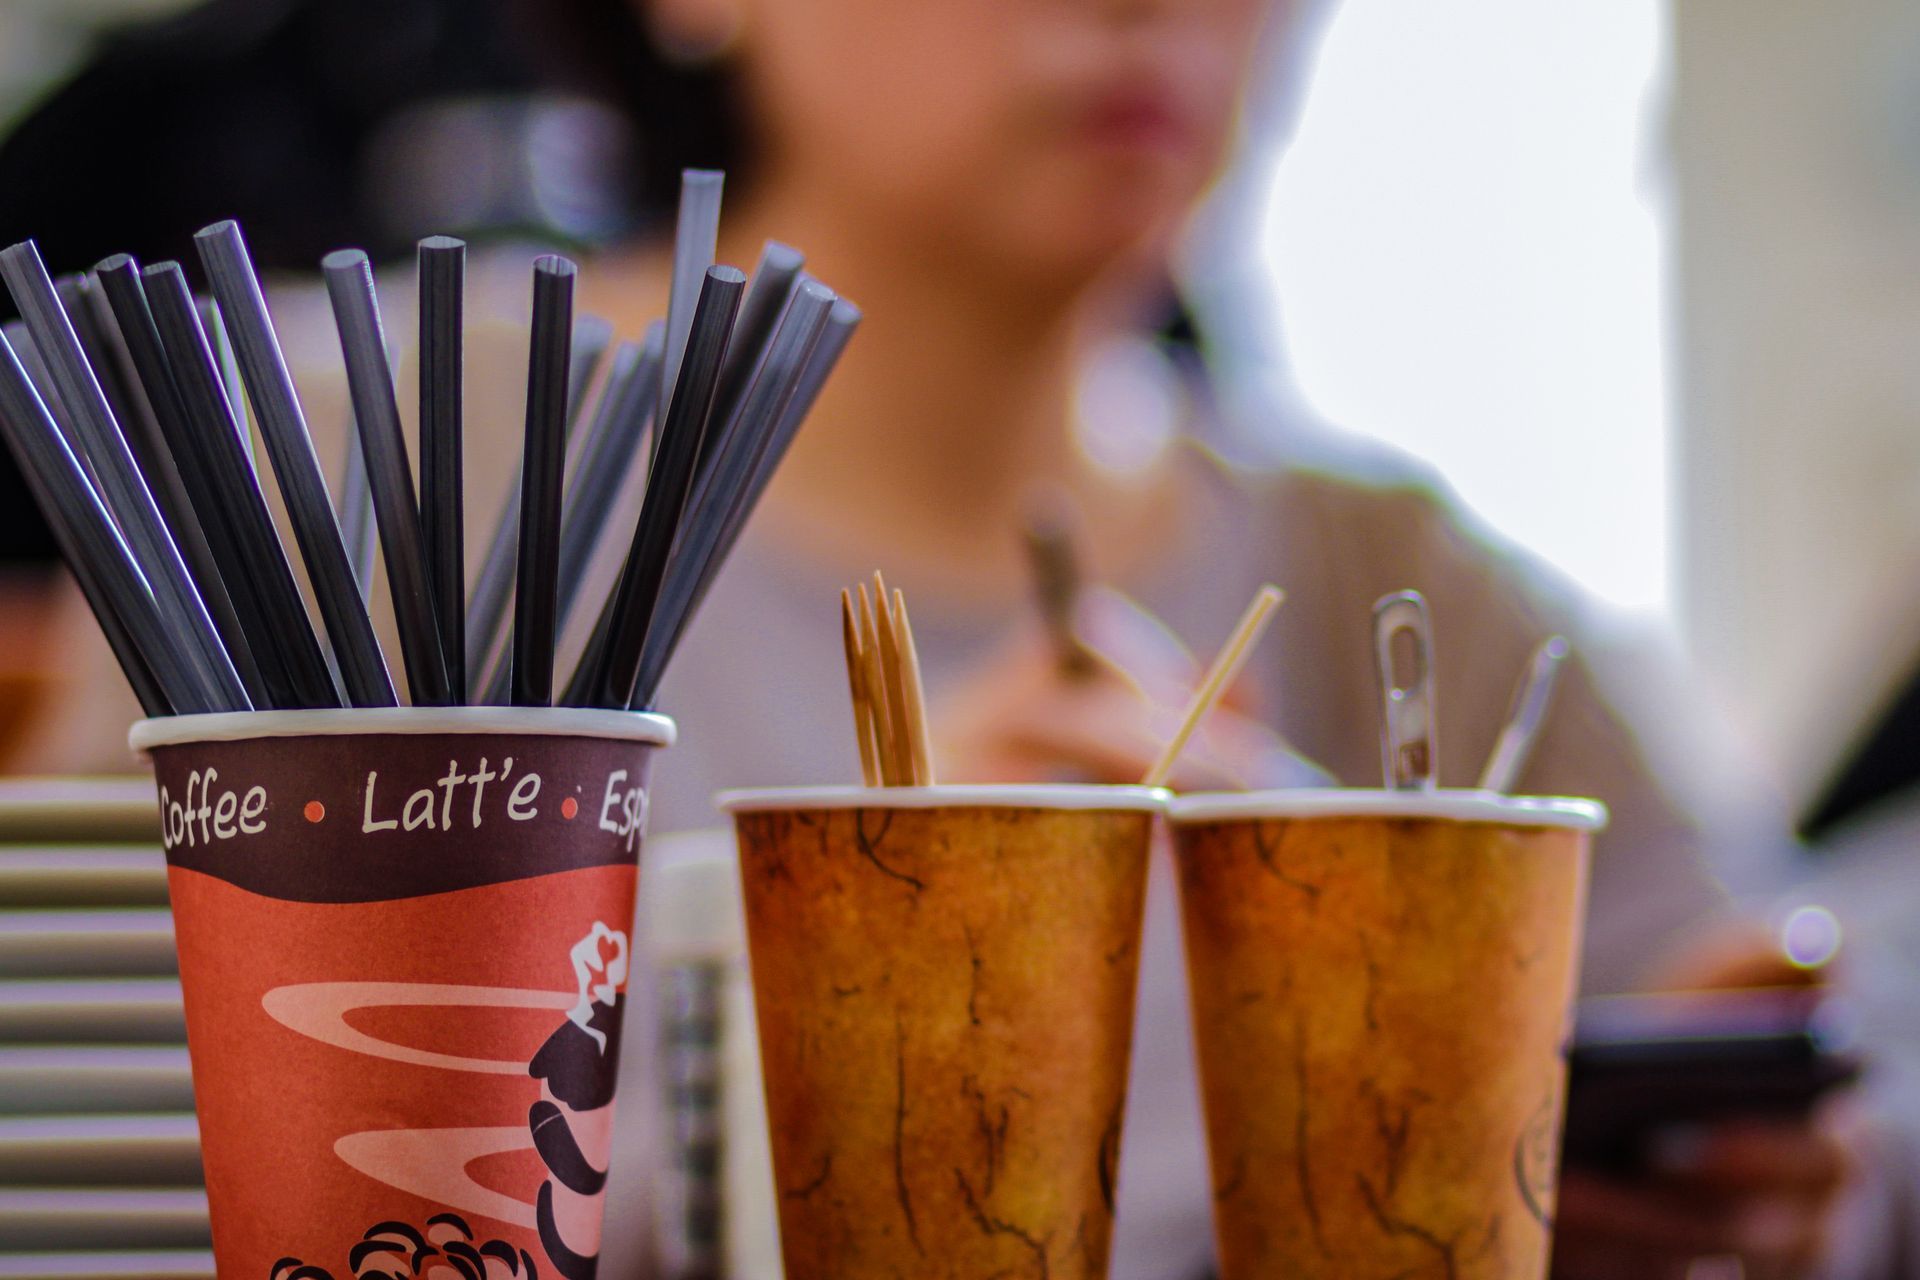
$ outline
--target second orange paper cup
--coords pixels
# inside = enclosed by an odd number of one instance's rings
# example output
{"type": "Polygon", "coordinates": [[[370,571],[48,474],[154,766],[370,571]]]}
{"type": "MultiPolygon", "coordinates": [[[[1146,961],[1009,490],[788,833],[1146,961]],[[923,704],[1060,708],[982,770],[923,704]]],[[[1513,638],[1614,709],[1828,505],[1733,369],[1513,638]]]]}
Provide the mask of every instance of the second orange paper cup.
{"type": "Polygon", "coordinates": [[[1149,851],[1166,792],[1147,788],[1076,786],[946,786],[741,792],[721,797],[736,821],[787,1280],[835,1280],[902,1275],[1106,1276],[1149,851]]]}
{"type": "Polygon", "coordinates": [[[1181,796],[1172,807],[1195,1029],[1213,1175],[1216,1228],[1224,1280],[1284,1275],[1329,1280],[1391,1275],[1454,1280],[1520,1280],[1545,1276],[1556,1184],[1571,1003],[1575,993],[1589,836],[1605,819],[1593,801],[1513,798],[1480,792],[1326,791],[1181,796]]]}

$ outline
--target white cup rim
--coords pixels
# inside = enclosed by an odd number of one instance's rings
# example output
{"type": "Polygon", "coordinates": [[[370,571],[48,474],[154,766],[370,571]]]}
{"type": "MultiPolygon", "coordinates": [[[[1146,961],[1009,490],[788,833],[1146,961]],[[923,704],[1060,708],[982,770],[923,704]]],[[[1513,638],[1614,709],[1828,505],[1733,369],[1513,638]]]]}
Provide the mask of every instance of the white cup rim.
{"type": "Polygon", "coordinates": [[[469,706],[463,707],[342,708],[210,713],[151,718],[134,723],[128,735],[129,746],[143,755],[162,747],[199,743],[310,736],[458,734],[560,736],[634,741],[660,747],[670,747],[678,736],[674,720],[654,713],[587,708],[469,706]]]}
{"type": "Polygon", "coordinates": [[[1605,827],[1609,816],[1605,805],[1595,800],[1571,797],[1517,796],[1476,789],[1441,789],[1426,791],[1343,788],[1196,793],[1175,797],[1168,810],[1171,821],[1186,824],[1255,818],[1320,819],[1367,817],[1418,818],[1531,827],[1550,827],[1595,832],[1605,827]]]}
{"type": "Polygon", "coordinates": [[[1165,789],[1143,786],[1079,784],[957,784],[913,787],[818,786],[727,790],[716,794],[715,803],[722,811],[733,815],[774,810],[985,808],[1031,808],[1083,811],[1114,811],[1163,812],[1172,796],[1165,789]]]}

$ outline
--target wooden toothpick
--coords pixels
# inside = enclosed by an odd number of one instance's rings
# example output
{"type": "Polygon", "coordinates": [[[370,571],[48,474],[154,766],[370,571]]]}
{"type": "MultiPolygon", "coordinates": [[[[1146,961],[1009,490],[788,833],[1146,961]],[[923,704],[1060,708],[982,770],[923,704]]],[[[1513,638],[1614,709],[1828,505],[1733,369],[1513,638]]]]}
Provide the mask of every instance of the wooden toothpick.
{"type": "Polygon", "coordinates": [[[895,765],[896,753],[892,715],[876,613],[866,587],[863,583],[857,590],[860,617],[863,664],[863,683],[873,727],[877,769],[882,785],[897,785],[900,781],[895,765]]]}
{"type": "Polygon", "coordinates": [[[891,744],[891,771],[895,785],[912,785],[914,778],[910,732],[896,623],[889,606],[889,597],[881,574],[876,571],[874,578],[875,595],[874,604],[883,679],[885,680],[891,744]]]}
{"type": "Polygon", "coordinates": [[[865,684],[865,658],[851,592],[843,588],[841,595],[843,637],[856,733],[864,785],[871,787],[881,785],[874,736],[872,708],[865,684]]]}
{"type": "Polygon", "coordinates": [[[1146,786],[1163,786],[1177,758],[1201,723],[1231,684],[1272,615],[1284,597],[1277,587],[1265,585],[1256,595],[1196,691],[1179,728],[1143,780],[1146,786]]]}
{"type": "Polygon", "coordinates": [[[930,786],[935,784],[929,726],[919,661],[903,594],[896,587],[893,597],[893,610],[902,667],[901,676],[909,731],[908,740],[914,785],[930,786]]]}

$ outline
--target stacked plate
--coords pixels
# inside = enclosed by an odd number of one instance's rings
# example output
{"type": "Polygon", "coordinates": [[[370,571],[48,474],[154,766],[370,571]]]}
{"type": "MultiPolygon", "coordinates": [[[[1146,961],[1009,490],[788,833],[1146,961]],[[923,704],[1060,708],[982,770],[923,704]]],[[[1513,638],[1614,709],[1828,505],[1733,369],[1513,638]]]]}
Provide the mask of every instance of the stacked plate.
{"type": "Polygon", "coordinates": [[[152,784],[145,780],[0,782],[0,1279],[152,1276],[173,1280],[213,1276],[183,1024],[152,784]]]}

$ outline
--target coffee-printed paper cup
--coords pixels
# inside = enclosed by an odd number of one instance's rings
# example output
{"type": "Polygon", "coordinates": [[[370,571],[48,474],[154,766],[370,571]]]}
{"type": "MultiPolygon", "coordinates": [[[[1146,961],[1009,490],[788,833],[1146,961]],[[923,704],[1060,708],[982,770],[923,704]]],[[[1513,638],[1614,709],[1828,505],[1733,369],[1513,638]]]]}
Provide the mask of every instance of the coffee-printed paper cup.
{"type": "Polygon", "coordinates": [[[737,828],[786,1280],[951,1276],[1094,1280],[1106,1276],[1149,851],[1166,792],[1137,786],[946,786],[743,792],[721,797],[737,828]]]}
{"type": "Polygon", "coordinates": [[[1403,1276],[1453,1280],[1539,1280],[1546,1272],[1556,1186],[1568,1033],[1576,984],[1589,840],[1606,815],[1593,801],[1505,797],[1481,792],[1394,792],[1351,790],[1181,796],[1172,807],[1222,1278],[1403,1276]]]}
{"type": "Polygon", "coordinates": [[[674,740],[673,723],[659,716],[583,709],[402,708],[187,716],[141,722],[130,736],[156,770],[216,1260],[222,1277],[298,1280],[415,1276],[582,1280],[596,1268],[651,753],[674,740]]]}

